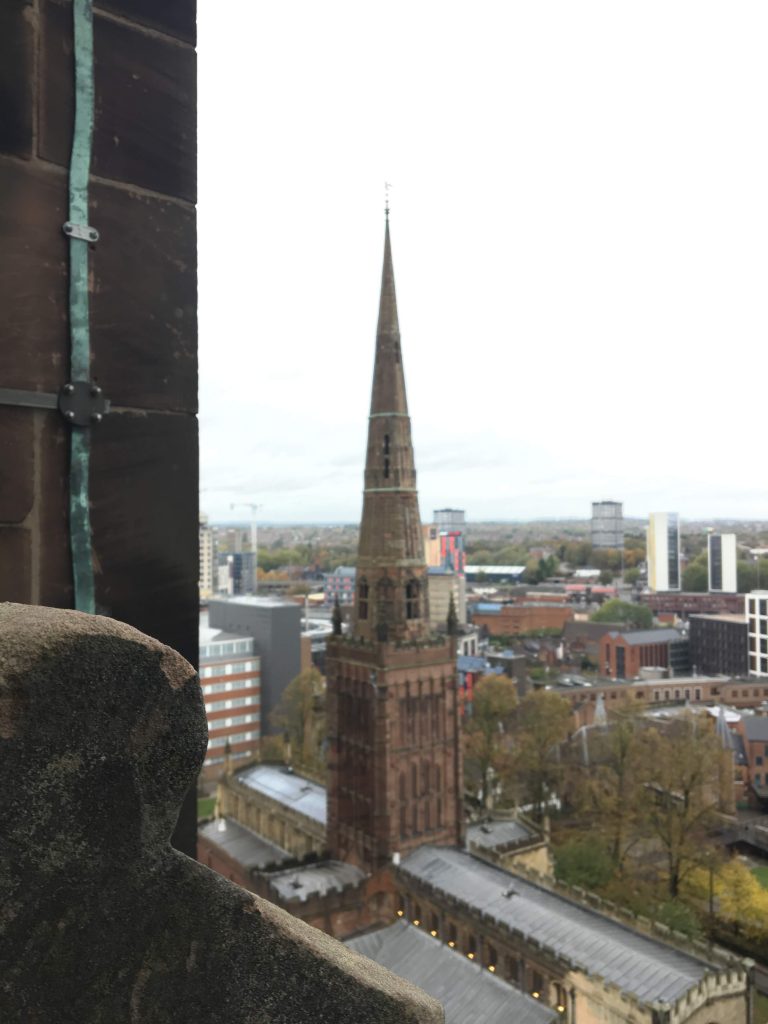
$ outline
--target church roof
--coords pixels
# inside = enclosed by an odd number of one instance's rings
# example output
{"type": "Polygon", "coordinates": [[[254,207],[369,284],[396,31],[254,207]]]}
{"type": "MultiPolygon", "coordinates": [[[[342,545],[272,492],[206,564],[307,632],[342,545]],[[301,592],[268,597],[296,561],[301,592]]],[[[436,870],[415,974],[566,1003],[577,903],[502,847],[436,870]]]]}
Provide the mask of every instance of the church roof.
{"type": "Polygon", "coordinates": [[[541,838],[532,830],[517,821],[511,820],[509,821],[491,821],[472,825],[467,828],[466,836],[468,845],[472,844],[482,849],[491,850],[524,843],[537,841],[541,838]]]}
{"type": "Polygon", "coordinates": [[[252,789],[312,819],[322,825],[326,825],[327,807],[326,788],[295,773],[286,767],[269,764],[259,764],[235,773],[238,781],[252,789]]]}
{"type": "Polygon", "coordinates": [[[425,933],[403,921],[398,921],[391,926],[347,941],[347,947],[372,959],[401,977],[416,984],[444,1005],[446,1024],[465,1024],[469,1021],[480,1021],[487,1024],[549,1024],[558,1016],[556,1012],[503,981],[478,963],[473,963],[425,933]]]}
{"type": "Polygon", "coordinates": [[[456,849],[425,846],[406,856],[399,870],[403,874],[463,903],[500,925],[514,931],[592,975],[598,975],[642,1001],[674,1002],[702,979],[710,968],[706,962],[648,937],[550,891],[456,849]]]}
{"type": "Polygon", "coordinates": [[[245,868],[249,870],[255,869],[262,870],[268,867],[280,865],[292,859],[290,853],[232,819],[223,817],[209,822],[199,828],[199,834],[213,843],[245,868]]]}
{"type": "Polygon", "coordinates": [[[324,896],[331,892],[339,892],[349,886],[357,885],[365,878],[365,874],[354,865],[334,860],[310,864],[269,874],[269,886],[286,902],[297,900],[303,902],[314,896],[324,896]]]}

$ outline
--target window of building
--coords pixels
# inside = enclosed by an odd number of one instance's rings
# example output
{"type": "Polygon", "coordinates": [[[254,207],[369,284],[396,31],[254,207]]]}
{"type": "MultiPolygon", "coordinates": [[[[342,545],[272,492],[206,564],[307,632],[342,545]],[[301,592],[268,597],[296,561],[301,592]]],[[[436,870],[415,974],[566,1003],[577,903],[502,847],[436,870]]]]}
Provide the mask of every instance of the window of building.
{"type": "Polygon", "coordinates": [[[369,589],[368,584],[365,578],[363,578],[359,581],[358,588],[358,618],[365,621],[368,617],[368,601],[369,589]]]}
{"type": "Polygon", "coordinates": [[[477,942],[475,936],[470,933],[467,937],[466,946],[465,951],[469,959],[475,959],[477,952],[477,942]]]}
{"type": "Polygon", "coordinates": [[[754,777],[755,785],[757,786],[761,786],[761,773],[755,773],[754,777]]]}
{"type": "Polygon", "coordinates": [[[390,436],[388,433],[384,435],[384,454],[389,456],[390,452],[390,436]]]}
{"type": "Polygon", "coordinates": [[[457,940],[457,929],[454,923],[450,922],[448,925],[447,936],[447,941],[448,945],[452,948],[456,946],[457,940]]]}
{"type": "Polygon", "coordinates": [[[761,766],[762,766],[763,762],[763,757],[759,755],[755,757],[755,764],[761,766]]]}
{"type": "Polygon", "coordinates": [[[388,457],[385,457],[384,462],[384,470],[383,474],[385,479],[389,478],[390,461],[388,457]]]}
{"type": "Polygon", "coordinates": [[[539,972],[534,970],[532,973],[532,982],[531,993],[534,997],[539,998],[542,996],[543,990],[543,977],[539,972]]]}
{"type": "Polygon", "coordinates": [[[414,906],[414,914],[413,923],[418,927],[421,923],[422,918],[421,915],[421,909],[420,904],[416,903],[414,906]]]}
{"type": "Polygon", "coordinates": [[[417,581],[410,579],[406,585],[406,619],[414,619],[419,617],[419,585],[417,581]]]}
{"type": "Polygon", "coordinates": [[[406,805],[401,803],[400,810],[400,836],[405,838],[407,825],[406,824],[406,805]]]}
{"type": "Polygon", "coordinates": [[[495,947],[489,943],[487,944],[486,959],[486,963],[489,969],[493,972],[495,972],[497,964],[497,953],[495,947]]]}
{"type": "Polygon", "coordinates": [[[425,831],[431,831],[431,826],[430,803],[428,799],[425,803],[424,812],[424,823],[425,831]]]}

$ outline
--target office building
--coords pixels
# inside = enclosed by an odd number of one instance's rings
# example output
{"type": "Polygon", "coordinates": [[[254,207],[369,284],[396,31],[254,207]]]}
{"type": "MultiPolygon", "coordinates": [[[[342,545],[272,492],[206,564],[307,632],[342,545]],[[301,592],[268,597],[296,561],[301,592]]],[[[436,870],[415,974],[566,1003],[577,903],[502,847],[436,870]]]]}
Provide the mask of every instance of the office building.
{"type": "Polygon", "coordinates": [[[742,677],[748,674],[748,633],[747,620],[744,614],[722,614],[690,615],[689,623],[690,657],[692,666],[696,672],[711,675],[721,674],[742,677]]]}
{"type": "Polygon", "coordinates": [[[324,578],[324,603],[332,606],[337,598],[340,605],[351,605],[354,600],[356,573],[356,568],[348,566],[339,566],[331,573],[326,574],[324,578]]]}
{"type": "Polygon", "coordinates": [[[624,538],[623,513],[623,506],[621,502],[611,501],[592,502],[591,533],[591,540],[593,547],[598,548],[618,549],[623,548],[624,538]]]}
{"type": "Polygon", "coordinates": [[[214,595],[214,548],[213,531],[209,525],[208,516],[201,512],[199,516],[199,595],[202,602],[214,595]]]}
{"type": "Polygon", "coordinates": [[[735,533],[727,534],[709,534],[707,539],[708,543],[708,591],[718,593],[736,593],[738,588],[737,583],[737,546],[735,533]]]}
{"type": "Polygon", "coordinates": [[[203,767],[203,775],[209,778],[219,774],[228,756],[233,764],[256,757],[260,735],[260,659],[254,652],[254,638],[211,628],[201,622],[199,650],[199,672],[208,725],[208,747],[203,767]]]}
{"type": "Polygon", "coordinates": [[[680,591],[680,535],[679,518],[676,513],[658,512],[650,514],[647,535],[648,584],[651,591],[680,591]]]}
{"type": "Polygon", "coordinates": [[[745,608],[748,626],[748,668],[750,676],[759,677],[768,676],[768,590],[759,590],[745,595],[745,608]]]}
{"type": "Polygon", "coordinates": [[[211,628],[254,639],[253,653],[260,657],[260,717],[262,734],[274,733],[270,721],[270,715],[278,703],[286,687],[301,671],[301,633],[302,607],[295,602],[272,597],[246,595],[229,599],[213,599],[209,605],[209,623],[211,628]]]}

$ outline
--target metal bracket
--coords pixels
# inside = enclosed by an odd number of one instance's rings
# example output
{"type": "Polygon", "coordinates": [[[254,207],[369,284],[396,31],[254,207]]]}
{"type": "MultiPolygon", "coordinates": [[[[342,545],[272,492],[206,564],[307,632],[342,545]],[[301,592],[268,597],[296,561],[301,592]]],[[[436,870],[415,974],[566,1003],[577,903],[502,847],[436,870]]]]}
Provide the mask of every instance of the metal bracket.
{"type": "Polygon", "coordinates": [[[109,411],[109,401],[104,397],[101,387],[92,382],[84,381],[68,382],[61,388],[58,398],[58,408],[66,420],[73,425],[83,427],[101,422],[104,415],[109,411]]]}
{"type": "Polygon", "coordinates": [[[91,242],[97,242],[100,236],[98,230],[88,225],[77,224],[67,220],[62,227],[63,232],[69,237],[91,242]]]}
{"type": "Polygon", "coordinates": [[[54,410],[58,408],[67,422],[73,425],[84,427],[99,423],[110,409],[110,402],[103,395],[102,389],[94,382],[80,381],[65,384],[57,394],[18,389],[0,388],[0,405],[54,410]]]}

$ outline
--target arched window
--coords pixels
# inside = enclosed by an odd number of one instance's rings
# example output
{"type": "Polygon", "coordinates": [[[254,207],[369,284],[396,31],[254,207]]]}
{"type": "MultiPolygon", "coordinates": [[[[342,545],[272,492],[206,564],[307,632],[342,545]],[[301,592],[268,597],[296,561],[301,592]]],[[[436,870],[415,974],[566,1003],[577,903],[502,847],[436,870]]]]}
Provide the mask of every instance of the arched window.
{"type": "Polygon", "coordinates": [[[406,777],[404,772],[401,772],[399,778],[399,788],[400,800],[402,801],[406,800],[407,796],[406,789],[406,777]]]}
{"type": "Polygon", "coordinates": [[[390,437],[388,433],[384,435],[384,442],[383,447],[385,456],[390,454],[390,437]]]}
{"type": "Polygon", "coordinates": [[[393,619],[393,582],[384,576],[377,584],[377,635],[379,640],[386,642],[389,637],[389,626],[393,619]]]}
{"type": "Polygon", "coordinates": [[[358,585],[358,618],[365,621],[368,617],[368,602],[369,588],[366,578],[361,578],[358,585]]]}
{"type": "Polygon", "coordinates": [[[409,580],[406,585],[406,619],[414,619],[419,617],[419,583],[415,580],[409,580]]]}
{"type": "Polygon", "coordinates": [[[418,796],[418,787],[417,768],[415,764],[411,766],[412,786],[412,796],[414,797],[418,796]]]}

